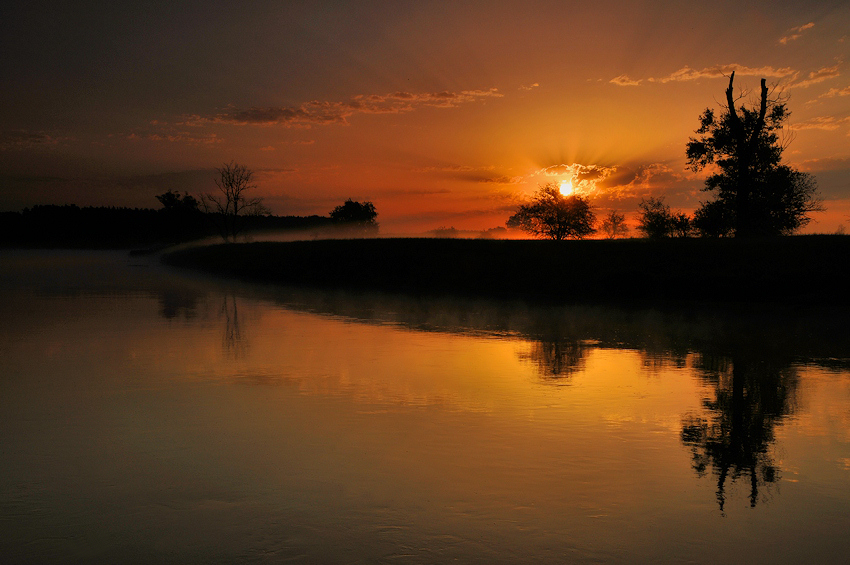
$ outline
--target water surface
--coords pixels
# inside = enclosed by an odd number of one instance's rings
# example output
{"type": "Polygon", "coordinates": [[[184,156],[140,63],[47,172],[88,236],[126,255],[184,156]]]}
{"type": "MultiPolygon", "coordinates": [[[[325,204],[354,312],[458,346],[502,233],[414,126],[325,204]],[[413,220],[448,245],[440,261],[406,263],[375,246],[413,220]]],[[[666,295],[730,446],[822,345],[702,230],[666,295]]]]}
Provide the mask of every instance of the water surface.
{"type": "Polygon", "coordinates": [[[117,253],[4,252],[0,256],[0,535],[0,553],[15,563],[318,563],[717,563],[845,563],[850,543],[850,354],[845,317],[824,311],[787,312],[770,309],[747,313],[626,311],[584,306],[538,307],[515,303],[318,292],[250,286],[201,278],[117,253]]]}

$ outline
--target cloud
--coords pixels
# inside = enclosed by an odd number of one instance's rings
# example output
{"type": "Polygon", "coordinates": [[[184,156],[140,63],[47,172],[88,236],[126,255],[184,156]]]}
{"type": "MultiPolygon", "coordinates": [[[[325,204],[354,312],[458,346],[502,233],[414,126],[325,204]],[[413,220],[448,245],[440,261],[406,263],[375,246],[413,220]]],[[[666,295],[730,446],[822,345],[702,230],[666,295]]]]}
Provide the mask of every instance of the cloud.
{"type": "Polygon", "coordinates": [[[499,176],[497,177],[482,178],[478,181],[484,183],[501,184],[516,184],[521,183],[525,178],[521,176],[499,176]]]}
{"type": "Polygon", "coordinates": [[[636,80],[631,79],[627,75],[623,74],[616,77],[610,80],[609,82],[620,86],[638,86],[642,81],[642,79],[636,80]]]}
{"type": "Polygon", "coordinates": [[[383,95],[359,95],[346,102],[316,101],[307,102],[297,107],[253,107],[245,109],[229,107],[222,112],[211,116],[192,115],[187,117],[180,125],[198,126],[210,123],[220,123],[240,125],[257,125],[264,126],[281,125],[287,127],[338,124],[347,124],[350,117],[356,114],[395,114],[409,112],[421,107],[431,107],[450,108],[476,101],[503,96],[496,88],[486,90],[467,90],[458,92],[446,91],[430,93],[413,93],[400,91],[383,95]]]}
{"type": "Polygon", "coordinates": [[[454,165],[447,165],[443,166],[434,166],[422,167],[413,169],[414,172],[423,173],[459,172],[467,173],[465,172],[491,171],[495,169],[493,165],[485,166],[454,165]]]}
{"type": "Polygon", "coordinates": [[[850,171],[850,157],[829,157],[825,158],[821,158],[811,159],[804,161],[800,164],[800,169],[809,172],[832,171],[850,171]]]}
{"type": "Polygon", "coordinates": [[[539,83],[534,82],[536,83],[534,83],[530,85],[521,85],[518,90],[521,90],[528,91],[533,89],[539,87],[539,83]]]}
{"type": "Polygon", "coordinates": [[[223,143],[224,139],[214,134],[202,134],[200,135],[187,132],[174,132],[170,133],[159,133],[141,134],[132,133],[125,136],[126,139],[133,141],[142,139],[157,142],[168,142],[172,143],[183,142],[193,144],[212,144],[223,143]]]}
{"type": "Polygon", "coordinates": [[[571,179],[574,187],[577,192],[585,194],[593,193],[610,177],[615,174],[618,168],[613,166],[594,165],[586,165],[579,163],[566,164],[562,163],[541,168],[526,176],[528,180],[543,176],[544,182],[552,182],[553,177],[557,180],[571,179]]]}
{"type": "Polygon", "coordinates": [[[6,131],[0,131],[0,150],[22,149],[26,149],[38,146],[51,145],[55,145],[67,138],[63,138],[51,135],[43,131],[38,131],[34,132],[23,130],[8,130],[6,131]]]}
{"type": "Polygon", "coordinates": [[[842,124],[850,122],[850,117],[848,117],[837,119],[832,116],[820,116],[801,122],[790,125],[791,130],[807,130],[811,129],[832,131],[838,129],[842,124]]]}
{"type": "Polygon", "coordinates": [[[825,93],[818,97],[820,98],[828,98],[839,97],[850,96],[850,86],[840,89],[836,88],[832,88],[825,93]]]}
{"type": "Polygon", "coordinates": [[[796,27],[789,29],[790,35],[779,38],[779,43],[783,45],[800,38],[802,34],[802,32],[812,28],[816,25],[812,22],[796,27]]]}
{"type": "MultiPolygon", "coordinates": [[[[755,76],[761,78],[777,78],[789,80],[788,88],[804,88],[841,75],[839,69],[842,63],[840,61],[833,66],[821,68],[817,70],[809,72],[807,76],[799,80],[801,72],[790,67],[782,67],[778,68],[770,66],[752,67],[736,64],[720,64],[700,69],[695,69],[688,66],[683,67],[664,77],[650,77],[645,81],[655,83],[684,82],[707,78],[728,78],[733,71],[739,76],[755,76]]],[[[609,82],[621,86],[639,86],[644,79],[633,79],[624,74],[610,80],[609,82]]]]}
{"type": "Polygon", "coordinates": [[[453,165],[447,165],[443,166],[432,166],[416,168],[412,171],[419,173],[424,173],[438,177],[477,183],[508,184],[517,184],[526,179],[522,176],[515,176],[494,174],[496,167],[491,165],[485,166],[453,165]]]}
{"type": "Polygon", "coordinates": [[[760,67],[749,67],[737,64],[723,64],[699,69],[693,69],[687,66],[676,71],[665,77],[657,78],[649,78],[648,82],[661,82],[659,83],[690,81],[705,78],[713,78],[728,77],[733,71],[740,76],[747,76],[770,77],[781,78],[791,76],[796,76],[797,71],[789,67],[775,68],[770,66],[760,67]]]}
{"type": "Polygon", "coordinates": [[[814,84],[822,82],[826,80],[840,76],[839,68],[841,64],[839,61],[835,66],[829,67],[824,67],[815,71],[810,72],[805,79],[795,82],[789,85],[789,88],[804,88],[814,84]]]}

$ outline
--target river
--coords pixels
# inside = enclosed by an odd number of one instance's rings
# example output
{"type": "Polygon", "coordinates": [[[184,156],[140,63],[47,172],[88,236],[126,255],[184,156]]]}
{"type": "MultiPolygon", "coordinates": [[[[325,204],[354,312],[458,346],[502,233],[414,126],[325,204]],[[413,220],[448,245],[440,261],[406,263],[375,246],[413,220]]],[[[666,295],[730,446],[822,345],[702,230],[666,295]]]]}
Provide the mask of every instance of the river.
{"type": "Polygon", "coordinates": [[[826,310],[795,313],[765,307],[747,312],[620,310],[596,306],[545,306],[455,298],[441,300],[378,294],[313,291],[236,283],[166,268],[155,260],[116,252],[6,251],[0,254],[0,555],[9,563],[845,563],[850,549],[850,345],[846,318],[826,310]]]}

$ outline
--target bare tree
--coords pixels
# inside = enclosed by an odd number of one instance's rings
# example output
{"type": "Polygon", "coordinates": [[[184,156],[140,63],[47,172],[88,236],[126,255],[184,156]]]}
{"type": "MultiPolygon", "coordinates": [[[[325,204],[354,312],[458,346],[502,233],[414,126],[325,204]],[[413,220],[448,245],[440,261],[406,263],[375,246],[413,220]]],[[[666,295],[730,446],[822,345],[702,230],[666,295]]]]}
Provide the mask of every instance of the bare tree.
{"type": "Polygon", "coordinates": [[[627,235],[629,230],[625,223],[625,215],[620,213],[613,209],[604,219],[601,225],[601,229],[610,240],[619,237],[623,237],[627,235]]]}
{"type": "Polygon", "coordinates": [[[215,182],[219,190],[219,194],[201,194],[201,203],[206,213],[213,215],[220,232],[225,241],[234,241],[242,228],[242,216],[251,216],[266,215],[270,212],[263,204],[263,199],[259,197],[248,198],[244,192],[257,187],[253,182],[254,172],[244,165],[232,161],[216,169],[219,175],[215,182]]]}

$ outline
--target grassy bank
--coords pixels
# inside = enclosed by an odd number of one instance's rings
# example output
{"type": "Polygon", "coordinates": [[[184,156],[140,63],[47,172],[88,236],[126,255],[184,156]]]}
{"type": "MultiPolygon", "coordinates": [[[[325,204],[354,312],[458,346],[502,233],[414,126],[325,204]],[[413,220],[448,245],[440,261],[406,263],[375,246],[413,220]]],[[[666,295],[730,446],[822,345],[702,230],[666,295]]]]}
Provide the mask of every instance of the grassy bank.
{"type": "Polygon", "coordinates": [[[181,250],[162,257],[165,263],[246,280],[326,288],[345,288],[433,295],[483,296],[559,302],[601,302],[625,304],[649,304],[663,302],[775,302],[805,304],[847,303],[850,285],[850,236],[798,236],[761,240],[707,239],[550,241],[408,239],[325,240],[272,243],[225,244],[181,250]]]}

